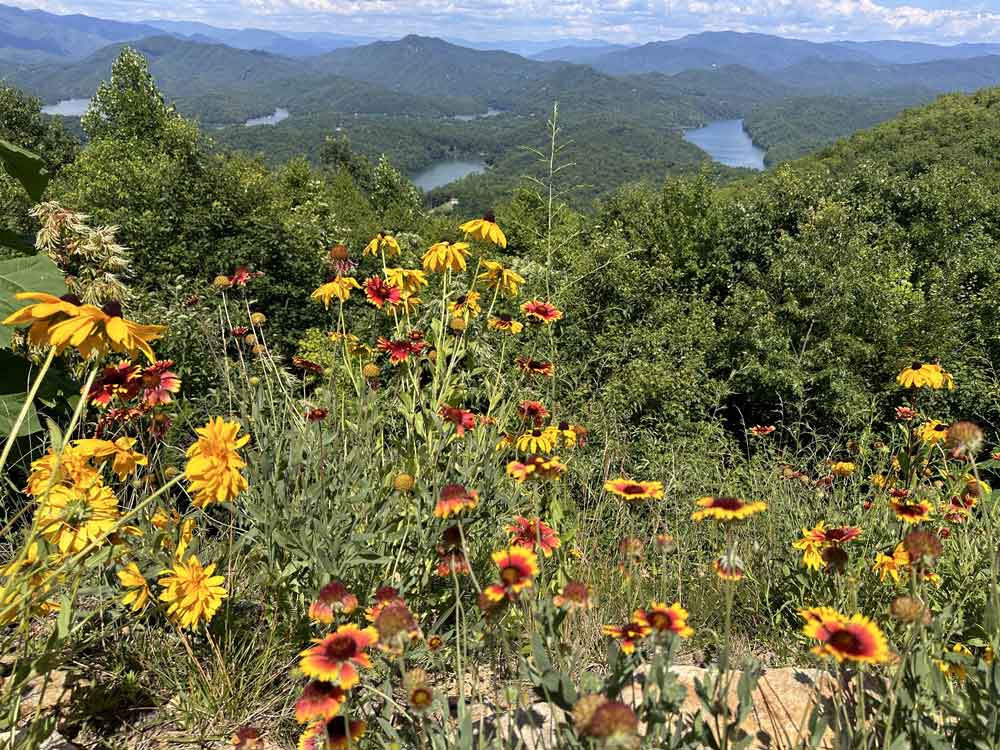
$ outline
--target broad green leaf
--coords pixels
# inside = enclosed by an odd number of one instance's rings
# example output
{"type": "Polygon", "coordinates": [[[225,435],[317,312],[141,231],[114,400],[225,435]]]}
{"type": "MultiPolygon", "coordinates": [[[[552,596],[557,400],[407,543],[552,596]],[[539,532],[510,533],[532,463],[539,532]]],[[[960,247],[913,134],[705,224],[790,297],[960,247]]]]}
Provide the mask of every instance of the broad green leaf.
{"type": "Polygon", "coordinates": [[[33,201],[39,202],[50,178],[43,159],[37,155],[0,138],[0,161],[7,173],[20,182],[33,201]]]}
{"type": "MultiPolygon", "coordinates": [[[[58,296],[64,295],[66,290],[63,274],[49,257],[41,254],[29,257],[17,258],[0,261],[0,321],[23,305],[14,296],[19,292],[44,292],[58,296]]],[[[6,326],[0,326],[0,347],[6,347],[10,344],[11,328],[6,326]]]]}
{"type": "MultiPolygon", "coordinates": [[[[27,397],[27,393],[38,368],[24,358],[8,350],[0,349],[0,437],[9,435],[27,397]]],[[[52,367],[48,372],[36,396],[36,402],[32,404],[18,433],[22,437],[43,430],[35,407],[40,403],[50,408],[61,402],[65,403],[79,395],[80,386],[69,378],[60,368],[52,367]]]]}
{"type": "Polygon", "coordinates": [[[29,254],[34,254],[35,248],[33,244],[17,233],[11,230],[0,228],[0,247],[7,247],[22,253],[29,254]]]}

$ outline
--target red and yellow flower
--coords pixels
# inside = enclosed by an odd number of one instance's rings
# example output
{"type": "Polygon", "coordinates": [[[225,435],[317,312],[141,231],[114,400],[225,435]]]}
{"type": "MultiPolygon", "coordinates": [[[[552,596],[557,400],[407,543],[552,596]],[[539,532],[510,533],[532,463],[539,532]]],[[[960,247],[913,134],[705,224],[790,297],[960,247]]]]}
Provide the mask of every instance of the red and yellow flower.
{"type": "Polygon", "coordinates": [[[546,557],[551,557],[554,551],[561,546],[561,541],[557,533],[553,528],[537,517],[530,520],[523,516],[516,516],[513,523],[504,527],[510,537],[510,543],[514,546],[524,547],[533,550],[538,549],[546,557]]]}
{"type": "Polygon", "coordinates": [[[824,565],[823,550],[831,546],[838,546],[858,538],[861,533],[861,529],[857,527],[846,526],[838,527],[826,527],[825,522],[820,522],[811,529],[806,528],[802,529],[802,537],[793,543],[792,547],[803,552],[802,564],[812,570],[818,570],[824,565]]]}
{"type": "Polygon", "coordinates": [[[798,612],[805,622],[803,629],[805,635],[820,642],[812,651],[819,656],[835,658],[838,662],[846,661],[875,664],[883,663],[889,660],[889,649],[886,637],[876,624],[868,618],[860,614],[848,617],[828,607],[815,607],[798,612]]]}
{"type": "Polygon", "coordinates": [[[439,416],[446,422],[451,422],[455,427],[455,434],[459,437],[463,437],[466,431],[474,429],[476,425],[476,421],[474,416],[471,411],[447,405],[442,405],[439,410],[439,416]]]}
{"type": "Polygon", "coordinates": [[[670,632],[682,638],[687,638],[694,634],[694,630],[687,623],[689,613],[677,601],[669,606],[662,602],[653,601],[645,611],[637,611],[633,617],[634,620],[640,614],[652,630],[658,633],[670,632]]]}
{"type": "Polygon", "coordinates": [[[637,643],[647,636],[652,632],[652,628],[646,619],[642,610],[636,610],[629,621],[619,626],[607,625],[602,625],[602,633],[613,638],[618,641],[621,651],[626,654],[632,654],[635,650],[637,643]]]}
{"type": "Polygon", "coordinates": [[[699,521],[709,518],[718,521],[725,522],[742,520],[767,509],[767,504],[760,501],[748,503],[735,497],[724,497],[706,496],[697,500],[696,504],[701,509],[692,513],[692,520],[699,521]]]}
{"type": "Polygon", "coordinates": [[[520,370],[528,374],[540,375],[544,377],[553,377],[555,369],[551,362],[543,361],[537,361],[527,357],[518,357],[515,362],[520,370]]]}
{"type": "Polygon", "coordinates": [[[300,653],[300,670],[308,677],[338,686],[344,690],[349,690],[359,682],[358,668],[371,668],[371,662],[365,650],[378,642],[378,634],[374,627],[361,628],[353,624],[346,624],[341,626],[334,632],[321,639],[314,639],[314,645],[300,653]]]}
{"type": "Polygon", "coordinates": [[[889,497],[889,504],[897,518],[905,523],[912,524],[919,523],[928,520],[933,509],[932,503],[924,499],[889,497]]]}
{"type": "Polygon", "coordinates": [[[329,682],[313,680],[306,685],[300,697],[295,703],[295,717],[297,722],[305,724],[320,721],[327,721],[338,715],[347,695],[346,691],[338,685],[329,682]]]}
{"type": "Polygon", "coordinates": [[[172,395],[180,391],[181,381],[177,374],[169,369],[175,364],[172,360],[160,360],[143,369],[140,376],[144,404],[149,407],[169,404],[172,400],[172,395]]]}
{"type": "Polygon", "coordinates": [[[516,599],[521,592],[533,585],[533,580],[539,571],[537,555],[532,549],[520,546],[511,546],[505,549],[494,552],[492,556],[492,560],[499,570],[499,582],[487,586],[484,590],[484,594],[487,599],[494,602],[498,602],[504,599],[516,599]]]}
{"type": "Polygon", "coordinates": [[[139,366],[135,365],[128,361],[121,361],[114,365],[104,368],[87,393],[87,397],[91,404],[101,407],[107,407],[113,399],[128,401],[136,396],[142,384],[139,366]]]}
{"type": "Polygon", "coordinates": [[[381,309],[386,305],[394,306],[400,302],[402,293],[400,289],[387,283],[381,276],[372,276],[365,281],[365,294],[368,301],[377,308],[381,309]]]}
{"type": "Polygon", "coordinates": [[[548,325],[560,320],[563,316],[562,312],[558,310],[555,306],[548,302],[535,299],[525,302],[521,306],[522,312],[529,321],[548,325]]]}
{"type": "Polygon", "coordinates": [[[449,484],[442,488],[440,495],[434,510],[434,515],[439,518],[447,518],[467,510],[473,509],[478,505],[479,496],[477,491],[468,489],[460,484],[449,484]]]}
{"type": "Polygon", "coordinates": [[[636,481],[623,478],[617,478],[606,482],[604,486],[605,490],[614,494],[629,502],[640,502],[653,499],[662,499],[664,494],[663,483],[658,481],[636,481]]]}

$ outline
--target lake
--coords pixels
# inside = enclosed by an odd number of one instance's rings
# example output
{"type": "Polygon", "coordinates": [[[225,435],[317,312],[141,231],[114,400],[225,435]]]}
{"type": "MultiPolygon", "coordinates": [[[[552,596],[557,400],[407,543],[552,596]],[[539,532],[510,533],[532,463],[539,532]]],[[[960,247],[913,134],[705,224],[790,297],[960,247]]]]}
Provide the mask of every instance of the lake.
{"type": "Polygon", "coordinates": [[[53,115],[73,117],[80,117],[84,115],[90,104],[90,99],[79,98],[63,100],[55,104],[47,105],[42,107],[42,112],[46,114],[53,115]]]}
{"type": "Polygon", "coordinates": [[[685,131],[683,135],[684,139],[700,148],[711,156],[714,161],[733,167],[742,167],[758,170],[765,169],[764,159],[766,152],[754,144],[744,128],[742,119],[711,122],[703,127],[685,131]]]}
{"type": "Polygon", "coordinates": [[[288,118],[290,114],[286,109],[278,108],[270,115],[249,119],[245,122],[245,126],[250,127],[262,125],[274,125],[288,118]]]}
{"type": "Polygon", "coordinates": [[[411,181],[419,188],[425,191],[429,191],[442,186],[469,175],[481,173],[486,170],[486,164],[478,161],[449,160],[438,162],[411,176],[411,181]]]}

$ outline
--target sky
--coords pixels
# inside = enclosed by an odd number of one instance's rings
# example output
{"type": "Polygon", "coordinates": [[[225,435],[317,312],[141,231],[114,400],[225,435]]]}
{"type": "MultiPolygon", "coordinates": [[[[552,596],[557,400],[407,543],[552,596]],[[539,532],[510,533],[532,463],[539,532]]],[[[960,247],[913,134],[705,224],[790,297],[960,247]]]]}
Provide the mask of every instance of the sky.
{"type": "Polygon", "coordinates": [[[816,40],[847,39],[900,39],[944,43],[1000,40],[1000,0],[611,0],[11,0],[20,7],[41,9],[57,13],[77,13],[128,21],[159,19],[198,21],[231,28],[252,27],[280,30],[319,31],[386,38],[415,33],[481,41],[516,40],[604,39],[614,42],[634,43],[675,37],[704,30],[754,31],[816,40]]]}

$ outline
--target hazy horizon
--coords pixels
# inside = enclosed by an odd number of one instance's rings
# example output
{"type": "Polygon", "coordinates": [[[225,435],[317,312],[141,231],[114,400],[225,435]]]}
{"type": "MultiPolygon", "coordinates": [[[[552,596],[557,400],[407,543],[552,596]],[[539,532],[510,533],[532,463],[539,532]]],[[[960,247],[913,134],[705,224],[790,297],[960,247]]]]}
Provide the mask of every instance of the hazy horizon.
{"type": "Polygon", "coordinates": [[[165,3],[146,0],[19,0],[7,4],[26,10],[39,10],[59,14],[77,14],[135,23],[166,21],[198,22],[229,29],[257,28],[279,32],[322,32],[375,39],[399,38],[411,33],[483,43],[549,42],[553,47],[579,40],[599,40],[614,44],[639,44],[706,31],[733,31],[762,33],[815,41],[857,41],[890,40],[952,44],[1000,41],[1000,0],[981,2],[837,0],[744,0],[740,3],[709,0],[241,0],[233,3],[222,0],[175,0],[165,3]]]}

